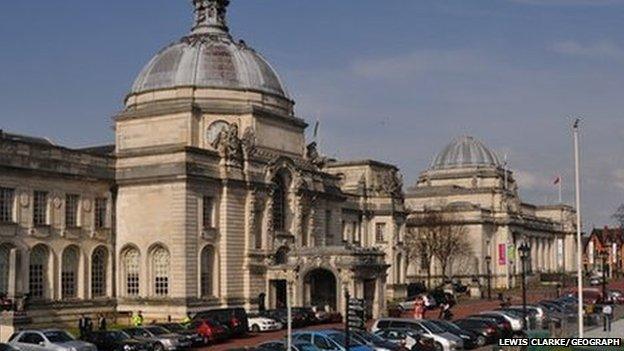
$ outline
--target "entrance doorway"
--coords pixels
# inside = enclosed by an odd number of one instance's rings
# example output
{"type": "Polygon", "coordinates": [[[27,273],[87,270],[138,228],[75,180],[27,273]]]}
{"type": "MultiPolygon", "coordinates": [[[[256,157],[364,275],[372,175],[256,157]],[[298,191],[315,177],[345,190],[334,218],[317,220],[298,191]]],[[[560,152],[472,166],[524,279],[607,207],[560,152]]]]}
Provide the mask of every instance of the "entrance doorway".
{"type": "Polygon", "coordinates": [[[337,305],[337,286],[336,279],[333,273],[324,269],[316,269],[311,271],[305,276],[304,283],[305,299],[306,305],[315,306],[322,308],[329,306],[334,311],[336,311],[337,305]]]}
{"type": "Polygon", "coordinates": [[[272,280],[270,283],[271,291],[270,289],[271,297],[271,308],[287,308],[287,280],[272,280]]]}
{"type": "Polygon", "coordinates": [[[364,292],[365,308],[366,318],[369,319],[373,317],[373,306],[375,301],[375,297],[376,281],[373,279],[369,279],[364,281],[363,288],[364,286],[364,292]]]}

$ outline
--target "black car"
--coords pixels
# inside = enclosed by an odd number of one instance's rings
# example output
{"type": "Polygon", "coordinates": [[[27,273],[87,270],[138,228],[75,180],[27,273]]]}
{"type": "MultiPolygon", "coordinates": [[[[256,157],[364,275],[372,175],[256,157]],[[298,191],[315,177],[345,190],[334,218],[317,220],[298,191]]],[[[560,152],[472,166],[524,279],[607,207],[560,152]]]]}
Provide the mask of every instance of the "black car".
{"type": "MultiPolygon", "coordinates": [[[[287,326],[288,320],[287,316],[288,314],[287,309],[280,308],[282,309],[275,309],[267,310],[258,314],[264,317],[270,318],[277,321],[281,323],[284,328],[288,327],[287,326]]],[[[297,328],[304,327],[309,325],[308,318],[304,312],[293,310],[291,311],[292,315],[292,326],[297,328]]]]}
{"type": "Polygon", "coordinates": [[[365,345],[369,346],[375,349],[380,349],[392,351],[400,351],[405,349],[402,346],[386,340],[379,336],[365,331],[357,330],[350,331],[352,337],[357,341],[365,345]]]}
{"type": "Polygon", "coordinates": [[[193,320],[214,320],[227,327],[230,331],[232,335],[237,337],[246,335],[248,331],[248,321],[247,312],[242,308],[224,308],[220,309],[208,310],[199,312],[194,315],[193,320]]]}
{"type": "Polygon", "coordinates": [[[84,340],[97,346],[98,351],[151,351],[153,347],[152,343],[138,340],[133,338],[123,331],[113,330],[115,331],[96,331],[91,333],[84,338],[84,340]]]}
{"type": "MultiPolygon", "coordinates": [[[[433,323],[445,331],[450,333],[462,339],[464,344],[464,349],[470,349],[482,346],[484,345],[479,345],[479,336],[477,333],[467,330],[461,328],[455,324],[451,322],[443,320],[429,320],[433,323]]],[[[483,338],[480,340],[483,342],[483,338]]]]}
{"type": "Polygon", "coordinates": [[[205,339],[195,330],[190,329],[178,323],[164,323],[162,324],[156,324],[159,326],[167,330],[172,333],[180,335],[184,337],[191,342],[192,346],[201,346],[205,345],[205,339]]]}
{"type": "Polygon", "coordinates": [[[500,337],[505,338],[509,338],[513,336],[513,330],[510,323],[504,316],[496,314],[480,314],[478,315],[472,315],[467,317],[467,319],[482,319],[490,321],[496,323],[497,328],[499,329],[500,337]]]}
{"type": "Polygon", "coordinates": [[[304,320],[304,324],[309,325],[318,324],[320,321],[316,318],[316,314],[311,307],[292,307],[292,313],[294,314],[298,314],[302,315],[304,320]]]}
{"type": "Polygon", "coordinates": [[[477,340],[477,344],[482,345],[491,344],[497,342],[500,337],[500,332],[498,328],[496,323],[488,320],[482,319],[461,319],[454,322],[459,328],[473,332],[478,335],[477,340]]]}

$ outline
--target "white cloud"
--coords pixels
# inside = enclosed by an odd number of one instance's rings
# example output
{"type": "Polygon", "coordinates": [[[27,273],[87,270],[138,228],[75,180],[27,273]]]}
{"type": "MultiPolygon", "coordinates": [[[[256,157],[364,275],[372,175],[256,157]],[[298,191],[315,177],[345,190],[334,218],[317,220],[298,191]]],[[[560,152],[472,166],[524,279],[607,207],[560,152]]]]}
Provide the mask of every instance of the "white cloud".
{"type": "Polygon", "coordinates": [[[568,40],[553,44],[552,50],[560,54],[589,58],[608,59],[624,59],[624,48],[610,41],[605,40],[589,44],[583,44],[573,40],[568,40]]]}

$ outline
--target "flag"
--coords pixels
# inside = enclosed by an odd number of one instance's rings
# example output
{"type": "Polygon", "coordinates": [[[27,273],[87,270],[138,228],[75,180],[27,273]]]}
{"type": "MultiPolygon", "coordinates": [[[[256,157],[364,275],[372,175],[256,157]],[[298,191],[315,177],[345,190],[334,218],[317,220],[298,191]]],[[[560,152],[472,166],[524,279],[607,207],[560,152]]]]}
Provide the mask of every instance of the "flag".
{"type": "Polygon", "coordinates": [[[556,185],[560,183],[561,181],[561,176],[557,176],[554,181],[553,184],[556,185]]]}

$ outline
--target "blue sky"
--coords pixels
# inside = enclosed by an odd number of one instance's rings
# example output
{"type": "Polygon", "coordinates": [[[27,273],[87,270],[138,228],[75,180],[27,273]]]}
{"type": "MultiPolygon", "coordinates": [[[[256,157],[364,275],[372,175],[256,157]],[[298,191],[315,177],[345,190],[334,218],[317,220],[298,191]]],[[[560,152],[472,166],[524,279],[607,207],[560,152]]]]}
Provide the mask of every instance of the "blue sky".
{"type": "MultiPolygon", "coordinates": [[[[523,199],[539,203],[556,200],[556,188],[551,184],[556,174],[563,174],[565,200],[572,201],[572,160],[569,124],[572,115],[583,115],[583,192],[586,224],[600,226],[611,223],[610,214],[624,199],[624,36],[624,0],[272,0],[233,0],[228,17],[233,34],[261,52],[277,68],[297,102],[297,114],[311,122],[320,118],[322,150],[329,155],[341,158],[373,158],[399,164],[409,185],[451,138],[464,133],[475,135],[501,155],[506,153],[521,185],[523,199]]],[[[122,101],[137,73],[156,51],[188,32],[191,22],[190,0],[158,0],[56,1],[1,1],[0,5],[0,128],[16,132],[46,136],[65,146],[81,146],[108,143],[113,140],[111,117],[122,108],[122,101]]]]}

